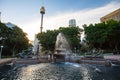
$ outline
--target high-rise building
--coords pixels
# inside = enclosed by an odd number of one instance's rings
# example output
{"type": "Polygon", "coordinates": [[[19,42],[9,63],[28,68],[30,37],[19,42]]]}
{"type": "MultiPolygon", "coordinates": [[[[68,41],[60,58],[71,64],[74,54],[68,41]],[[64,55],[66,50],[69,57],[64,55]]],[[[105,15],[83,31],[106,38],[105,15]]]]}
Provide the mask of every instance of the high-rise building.
{"type": "Polygon", "coordinates": [[[120,21],[120,8],[116,10],[101,18],[100,17],[101,22],[107,22],[107,21],[112,19],[118,21],[120,21]]]}
{"type": "Polygon", "coordinates": [[[76,27],[76,20],[74,19],[70,19],[69,22],[69,27],[76,27]]]}
{"type": "Polygon", "coordinates": [[[16,26],[16,25],[10,22],[4,24],[6,25],[6,26],[10,28],[12,28],[16,26]]]}
{"type": "Polygon", "coordinates": [[[1,11],[0,13],[0,24],[1,22],[1,11]]]}

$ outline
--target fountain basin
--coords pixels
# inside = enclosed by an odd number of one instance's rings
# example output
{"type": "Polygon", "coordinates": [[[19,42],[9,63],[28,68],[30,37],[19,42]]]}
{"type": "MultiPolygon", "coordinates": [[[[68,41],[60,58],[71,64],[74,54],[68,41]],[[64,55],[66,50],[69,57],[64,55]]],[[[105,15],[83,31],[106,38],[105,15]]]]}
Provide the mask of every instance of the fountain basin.
{"type": "Polygon", "coordinates": [[[1,67],[0,68],[0,76],[1,74],[0,79],[3,80],[119,80],[120,78],[119,73],[120,75],[120,66],[107,67],[100,65],[83,64],[74,63],[66,62],[62,62],[58,63],[43,63],[32,65],[22,65],[6,66],[8,65],[1,67]]]}

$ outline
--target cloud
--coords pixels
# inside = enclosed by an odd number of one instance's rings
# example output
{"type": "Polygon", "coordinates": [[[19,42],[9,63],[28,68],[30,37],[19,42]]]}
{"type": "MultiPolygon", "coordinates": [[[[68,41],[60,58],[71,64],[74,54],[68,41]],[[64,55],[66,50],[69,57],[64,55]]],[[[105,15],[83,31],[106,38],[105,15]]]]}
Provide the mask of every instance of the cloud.
{"type": "MultiPolygon", "coordinates": [[[[68,25],[69,19],[76,19],[77,25],[78,26],[82,27],[83,24],[85,24],[89,25],[90,23],[95,24],[93,23],[98,23],[100,22],[100,18],[115,10],[119,8],[120,3],[114,2],[112,2],[104,6],[96,8],[91,9],[87,9],[81,10],[74,12],[64,12],[64,13],[62,12],[53,16],[48,16],[44,15],[43,31],[57,29],[60,27],[67,27],[69,24],[68,25]]],[[[20,26],[29,26],[27,27],[22,27],[24,31],[28,33],[28,35],[29,39],[33,40],[34,39],[34,35],[39,32],[40,32],[40,18],[33,20],[30,22],[26,23],[20,26]]]]}
{"type": "Polygon", "coordinates": [[[50,29],[59,28],[61,26],[68,26],[69,24],[68,23],[69,19],[73,19],[72,18],[76,19],[78,27],[79,26],[80,26],[84,24],[96,23],[100,22],[100,18],[113,11],[119,8],[120,6],[119,7],[120,4],[113,2],[109,4],[102,7],[91,9],[87,9],[74,12],[58,13],[60,14],[50,17],[45,17],[44,25],[45,29],[50,29]]]}

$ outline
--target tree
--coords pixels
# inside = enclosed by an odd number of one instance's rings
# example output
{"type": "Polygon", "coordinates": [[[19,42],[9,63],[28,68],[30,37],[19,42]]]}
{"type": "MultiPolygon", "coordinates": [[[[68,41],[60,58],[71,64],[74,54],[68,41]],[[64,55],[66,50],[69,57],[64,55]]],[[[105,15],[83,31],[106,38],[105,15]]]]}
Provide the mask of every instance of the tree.
{"type": "Polygon", "coordinates": [[[80,27],[61,27],[57,30],[49,30],[46,32],[38,33],[37,38],[38,36],[38,41],[39,39],[41,46],[42,44],[43,50],[49,50],[54,51],[55,44],[56,40],[56,38],[59,32],[62,32],[68,40],[68,41],[70,44],[72,49],[74,49],[76,47],[78,50],[80,43],[79,45],[80,41],[80,35],[81,29],[78,28],[80,27]]]}
{"type": "Polygon", "coordinates": [[[29,46],[29,41],[27,37],[26,38],[27,34],[26,33],[22,31],[23,30],[18,27],[16,26],[12,28],[12,32],[11,37],[9,37],[8,41],[9,39],[8,44],[12,46],[11,50],[13,54],[13,55],[17,52],[19,52],[23,50],[28,48],[29,46]]]}
{"type": "Polygon", "coordinates": [[[84,28],[86,36],[86,39],[89,44],[90,45],[91,45],[96,48],[109,49],[118,49],[120,46],[120,39],[119,41],[120,37],[118,37],[120,34],[120,22],[112,20],[111,20],[106,23],[102,22],[104,23],[99,23],[94,25],[92,24],[88,25],[90,26],[84,27],[84,28]]]}
{"type": "Polygon", "coordinates": [[[12,27],[13,28],[8,28],[4,23],[0,23],[0,31],[1,29],[0,34],[1,32],[0,36],[3,38],[5,38],[4,41],[4,45],[3,43],[4,47],[4,50],[3,51],[4,55],[11,55],[14,54],[12,55],[16,54],[21,51],[28,48],[30,46],[28,38],[26,36],[28,35],[24,32],[22,32],[24,31],[20,28],[16,26],[12,27]]]}
{"type": "MultiPolygon", "coordinates": [[[[3,48],[3,52],[2,50],[3,55],[7,55],[7,49],[6,48],[8,47],[6,41],[7,43],[7,39],[10,37],[11,31],[11,29],[7,27],[6,26],[4,23],[0,23],[0,47],[2,44],[3,48]]],[[[9,49],[8,52],[9,54],[9,49]]]]}
{"type": "Polygon", "coordinates": [[[11,35],[8,33],[12,32],[10,31],[11,29],[7,27],[6,26],[6,25],[2,23],[0,23],[0,39],[3,40],[1,39],[6,39],[11,35]]]}
{"type": "Polygon", "coordinates": [[[92,46],[97,48],[102,47],[102,45],[106,42],[107,36],[107,32],[106,31],[108,27],[105,26],[105,23],[100,23],[93,25],[94,24],[90,24],[87,28],[86,26],[84,30],[85,30],[85,32],[86,36],[87,35],[86,39],[88,40],[88,43],[92,45],[92,46]]]}
{"type": "Polygon", "coordinates": [[[38,39],[40,42],[43,48],[43,51],[48,50],[54,51],[55,41],[56,43],[56,37],[59,32],[58,30],[47,30],[47,32],[38,33],[38,36],[37,34],[38,39]]]}
{"type": "Polygon", "coordinates": [[[72,50],[76,49],[75,48],[79,49],[80,47],[81,35],[82,29],[81,29],[78,27],[61,27],[60,26],[59,31],[63,33],[67,39],[70,45],[72,50]]]}
{"type": "Polygon", "coordinates": [[[120,36],[119,38],[120,34],[120,21],[117,21],[111,20],[107,22],[107,25],[109,29],[108,40],[109,40],[109,44],[110,48],[116,50],[117,52],[119,48],[120,50],[120,36]]]}

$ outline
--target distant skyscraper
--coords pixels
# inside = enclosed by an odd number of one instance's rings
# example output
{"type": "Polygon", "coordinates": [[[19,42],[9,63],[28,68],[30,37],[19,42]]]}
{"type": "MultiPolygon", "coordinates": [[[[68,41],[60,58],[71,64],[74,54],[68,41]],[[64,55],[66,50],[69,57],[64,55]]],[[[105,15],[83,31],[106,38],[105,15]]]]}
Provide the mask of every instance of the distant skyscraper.
{"type": "Polygon", "coordinates": [[[12,29],[13,27],[18,26],[10,22],[7,23],[5,23],[6,26],[12,29]]]}
{"type": "Polygon", "coordinates": [[[76,27],[76,20],[74,19],[70,19],[69,22],[69,27],[76,27]]]}
{"type": "Polygon", "coordinates": [[[1,22],[1,11],[0,13],[0,24],[1,22]]]}

